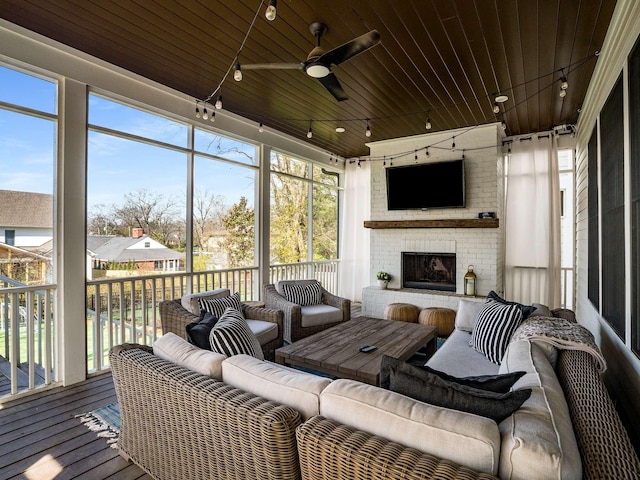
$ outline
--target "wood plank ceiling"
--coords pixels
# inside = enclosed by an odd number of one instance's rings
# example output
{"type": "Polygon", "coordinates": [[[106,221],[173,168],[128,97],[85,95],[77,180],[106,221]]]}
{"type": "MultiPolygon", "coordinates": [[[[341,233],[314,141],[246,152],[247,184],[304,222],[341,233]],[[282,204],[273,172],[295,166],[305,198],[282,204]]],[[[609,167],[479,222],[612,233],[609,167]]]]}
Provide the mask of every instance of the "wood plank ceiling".
{"type": "Polygon", "coordinates": [[[505,120],[507,136],[544,131],[561,124],[575,124],[615,6],[615,0],[315,0],[279,0],[276,20],[269,23],[263,14],[269,0],[1,0],[0,14],[2,18],[201,100],[209,96],[227,73],[257,10],[261,11],[239,57],[240,64],[304,61],[316,42],[308,27],[317,20],[329,25],[320,45],[327,51],[375,28],[381,35],[381,44],[333,68],[349,99],[338,103],[316,80],[297,70],[245,70],[242,82],[233,81],[233,73],[222,83],[223,108],[346,157],[368,155],[367,142],[424,133],[427,116],[435,131],[505,120]],[[506,94],[509,98],[497,115],[493,111],[495,94],[506,94]],[[563,75],[569,84],[565,98],[558,96],[563,75]],[[372,132],[370,139],[365,136],[367,118],[372,132]],[[311,123],[314,137],[306,138],[311,123]],[[335,133],[338,126],[345,127],[345,133],[335,133]]]}

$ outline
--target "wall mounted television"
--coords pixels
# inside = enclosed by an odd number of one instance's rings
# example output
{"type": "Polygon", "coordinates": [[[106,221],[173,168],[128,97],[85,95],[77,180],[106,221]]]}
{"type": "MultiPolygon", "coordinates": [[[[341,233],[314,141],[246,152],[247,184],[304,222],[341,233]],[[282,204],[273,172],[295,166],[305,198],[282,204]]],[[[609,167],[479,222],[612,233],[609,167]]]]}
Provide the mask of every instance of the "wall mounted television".
{"type": "Polygon", "coordinates": [[[386,169],[387,202],[388,210],[399,210],[447,208],[465,207],[465,186],[464,159],[457,160],[392,167],[386,169]]]}

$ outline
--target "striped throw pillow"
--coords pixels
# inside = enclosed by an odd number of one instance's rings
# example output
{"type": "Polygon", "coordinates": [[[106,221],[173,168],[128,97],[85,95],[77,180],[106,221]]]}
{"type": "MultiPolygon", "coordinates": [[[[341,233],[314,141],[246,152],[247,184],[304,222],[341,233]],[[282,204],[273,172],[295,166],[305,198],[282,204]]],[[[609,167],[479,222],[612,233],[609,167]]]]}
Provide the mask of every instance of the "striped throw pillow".
{"type": "Polygon", "coordinates": [[[204,297],[198,299],[199,306],[201,311],[203,310],[212,314],[214,317],[219,318],[222,316],[226,309],[230,307],[238,311],[242,316],[242,310],[240,302],[240,297],[238,291],[232,295],[226,297],[214,298],[208,298],[204,297]]]}
{"type": "Polygon", "coordinates": [[[223,354],[229,357],[240,354],[246,354],[264,361],[264,356],[259,341],[250,329],[241,312],[229,306],[224,312],[212,329],[210,333],[209,339],[212,351],[223,354]]]}
{"type": "Polygon", "coordinates": [[[474,349],[485,355],[490,361],[499,365],[513,334],[522,321],[523,317],[521,308],[516,304],[508,305],[492,300],[487,300],[478,314],[470,343],[474,349]]]}
{"type": "Polygon", "coordinates": [[[322,303],[322,293],[320,284],[318,282],[305,285],[282,284],[282,290],[285,297],[288,301],[301,306],[316,305],[322,303]]]}

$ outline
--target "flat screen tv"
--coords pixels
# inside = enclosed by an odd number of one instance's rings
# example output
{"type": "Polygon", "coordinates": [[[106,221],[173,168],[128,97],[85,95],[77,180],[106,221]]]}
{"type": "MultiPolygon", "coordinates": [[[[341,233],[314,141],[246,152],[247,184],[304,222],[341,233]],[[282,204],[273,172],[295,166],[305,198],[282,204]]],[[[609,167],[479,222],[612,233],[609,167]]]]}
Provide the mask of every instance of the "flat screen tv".
{"type": "Polygon", "coordinates": [[[387,198],[388,210],[398,210],[448,208],[465,207],[465,188],[464,159],[459,160],[392,167],[386,169],[387,198]]]}

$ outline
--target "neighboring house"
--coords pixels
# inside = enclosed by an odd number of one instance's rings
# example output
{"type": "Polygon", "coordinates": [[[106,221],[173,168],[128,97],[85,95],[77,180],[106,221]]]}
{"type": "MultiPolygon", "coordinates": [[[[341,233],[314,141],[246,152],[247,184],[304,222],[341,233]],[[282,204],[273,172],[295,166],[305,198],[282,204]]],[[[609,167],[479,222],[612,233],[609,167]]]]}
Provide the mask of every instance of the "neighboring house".
{"type": "Polygon", "coordinates": [[[10,278],[25,284],[51,283],[51,262],[53,213],[53,196],[49,194],[4,190],[0,190],[0,199],[2,207],[0,209],[0,275],[10,278]]]}
{"type": "Polygon", "coordinates": [[[87,235],[87,255],[90,260],[90,264],[94,270],[135,270],[175,272],[181,270],[184,262],[184,254],[172,250],[142,233],[141,229],[133,229],[133,237],[103,236],[87,235]]]}

